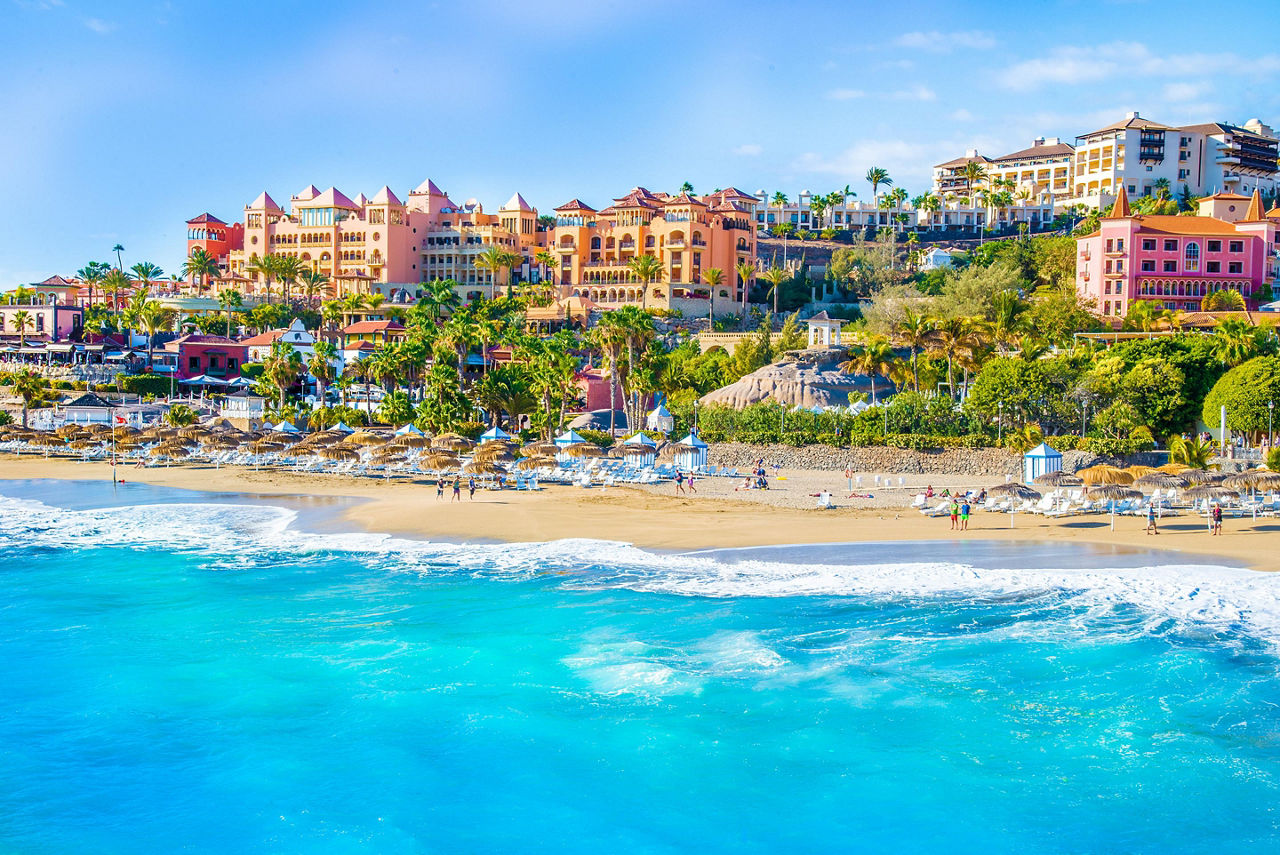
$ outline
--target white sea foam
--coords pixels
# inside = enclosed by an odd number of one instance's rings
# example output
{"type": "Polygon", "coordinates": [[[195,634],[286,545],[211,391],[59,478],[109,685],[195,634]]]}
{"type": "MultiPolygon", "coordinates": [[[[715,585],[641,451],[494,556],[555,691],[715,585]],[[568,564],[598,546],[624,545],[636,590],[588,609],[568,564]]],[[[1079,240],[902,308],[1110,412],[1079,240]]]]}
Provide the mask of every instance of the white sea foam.
{"type": "MultiPolygon", "coordinates": [[[[1244,632],[1280,645],[1280,575],[1227,567],[1189,564],[1130,568],[1052,569],[990,569],[949,562],[884,562],[843,565],[755,559],[729,563],[710,555],[654,554],[623,543],[580,539],[539,543],[479,545],[422,542],[373,533],[310,533],[293,527],[297,514],[285,508],[230,504],[155,504],[87,510],[64,510],[37,501],[0,497],[0,553],[12,548],[81,549],[116,546],[174,549],[206,555],[214,569],[248,568],[291,554],[346,553],[385,570],[426,574],[465,573],[500,579],[556,578],[565,588],[620,589],[659,594],[701,597],[847,597],[878,601],[929,600],[971,601],[1048,598],[1075,608],[1081,620],[1131,607],[1143,609],[1154,632],[1170,620],[1199,632],[1244,632]]],[[[752,648],[745,637],[725,638],[717,656],[730,667],[767,668],[774,660],[767,648],[752,648]]]]}

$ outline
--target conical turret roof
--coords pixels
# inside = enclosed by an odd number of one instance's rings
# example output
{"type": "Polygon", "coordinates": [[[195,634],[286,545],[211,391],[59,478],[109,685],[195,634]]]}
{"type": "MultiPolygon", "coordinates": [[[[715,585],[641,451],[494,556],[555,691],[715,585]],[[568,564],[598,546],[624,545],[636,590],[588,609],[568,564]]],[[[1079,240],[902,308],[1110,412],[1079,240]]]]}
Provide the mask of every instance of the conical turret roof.
{"type": "Polygon", "coordinates": [[[1121,184],[1111,211],[1107,218],[1127,218],[1132,216],[1125,186],[1121,184]]]}
{"type": "Polygon", "coordinates": [[[387,205],[402,206],[402,202],[386,184],[375,194],[370,204],[375,205],[387,205]]]}
{"type": "Polygon", "coordinates": [[[246,208],[247,210],[282,211],[281,207],[273,200],[268,193],[264,191],[249,204],[246,208]]]}

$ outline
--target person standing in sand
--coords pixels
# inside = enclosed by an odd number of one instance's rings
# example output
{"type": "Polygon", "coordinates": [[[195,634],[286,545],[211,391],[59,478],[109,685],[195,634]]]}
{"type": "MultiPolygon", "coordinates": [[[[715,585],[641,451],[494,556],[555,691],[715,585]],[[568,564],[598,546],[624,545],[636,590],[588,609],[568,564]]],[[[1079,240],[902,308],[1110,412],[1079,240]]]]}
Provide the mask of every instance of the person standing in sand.
{"type": "Polygon", "coordinates": [[[476,482],[474,477],[468,479],[469,500],[474,500],[474,496],[476,489],[476,482]]]}
{"type": "Polygon", "coordinates": [[[847,489],[850,494],[853,490],[853,473],[851,467],[846,466],[844,473],[847,483],[847,489]]]}
{"type": "Polygon", "coordinates": [[[1220,505],[1214,504],[1211,510],[1212,535],[1217,536],[1221,535],[1222,531],[1222,510],[1220,505]]]}
{"type": "Polygon", "coordinates": [[[957,501],[953,498],[950,502],[949,509],[951,528],[953,530],[958,530],[959,526],[958,518],[959,512],[959,506],[957,501]]]}
{"type": "Polygon", "coordinates": [[[443,500],[444,494],[444,481],[442,477],[437,478],[436,487],[436,495],[437,501],[443,500]]]}
{"type": "Polygon", "coordinates": [[[967,531],[971,508],[971,507],[968,497],[960,504],[960,530],[967,531]]]}
{"type": "Polygon", "coordinates": [[[451,502],[460,502],[461,481],[459,477],[456,476],[452,484],[452,497],[451,502]]]}
{"type": "Polygon", "coordinates": [[[1147,525],[1146,532],[1148,535],[1153,534],[1159,535],[1155,506],[1149,503],[1147,511],[1147,525]]]}
{"type": "Polygon", "coordinates": [[[684,476],[682,470],[677,470],[674,482],[678,494],[684,494],[684,476]]]}
{"type": "Polygon", "coordinates": [[[695,479],[694,473],[691,471],[687,478],[687,489],[689,493],[697,493],[696,489],[694,485],[695,479]]]}

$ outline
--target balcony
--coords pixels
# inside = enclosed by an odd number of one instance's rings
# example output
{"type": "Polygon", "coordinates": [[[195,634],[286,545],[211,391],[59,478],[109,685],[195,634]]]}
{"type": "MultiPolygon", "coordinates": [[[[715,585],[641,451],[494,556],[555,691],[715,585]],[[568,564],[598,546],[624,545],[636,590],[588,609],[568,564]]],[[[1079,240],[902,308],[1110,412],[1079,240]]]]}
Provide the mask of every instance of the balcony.
{"type": "Polygon", "coordinates": [[[684,240],[674,240],[669,242],[665,245],[667,250],[682,250],[686,248],[686,244],[684,240]]]}

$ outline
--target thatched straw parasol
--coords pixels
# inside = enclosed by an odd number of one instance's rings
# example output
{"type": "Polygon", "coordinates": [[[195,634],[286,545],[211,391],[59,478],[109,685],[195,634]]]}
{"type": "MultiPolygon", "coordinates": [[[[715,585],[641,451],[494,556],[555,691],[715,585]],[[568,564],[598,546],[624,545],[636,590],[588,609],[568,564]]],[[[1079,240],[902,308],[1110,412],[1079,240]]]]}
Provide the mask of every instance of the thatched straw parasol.
{"type": "Polygon", "coordinates": [[[422,458],[419,462],[419,468],[426,470],[443,471],[456,469],[460,465],[460,461],[457,456],[448,452],[437,451],[422,458]]]}
{"type": "Polygon", "coordinates": [[[313,455],[318,452],[318,448],[304,446],[300,443],[283,449],[282,456],[293,458],[299,458],[313,455]]]}
{"type": "Polygon", "coordinates": [[[1140,499],[1144,497],[1143,493],[1128,486],[1120,484],[1105,484],[1087,488],[1086,494],[1091,499],[1099,499],[1111,501],[1118,501],[1136,499],[1140,499]]]}
{"type": "Polygon", "coordinates": [[[65,447],[66,440],[54,433],[38,433],[26,440],[28,444],[48,448],[56,448],[65,447]]]}
{"type": "Polygon", "coordinates": [[[352,434],[345,439],[344,444],[350,446],[374,446],[383,445],[388,438],[382,435],[367,431],[359,431],[352,434]]]}
{"type": "Polygon", "coordinates": [[[1187,487],[1190,482],[1185,478],[1156,470],[1143,475],[1135,480],[1133,486],[1145,491],[1151,490],[1181,488],[1187,487]]]}
{"type": "Polygon", "coordinates": [[[207,427],[196,425],[181,428],[177,433],[181,437],[195,439],[204,439],[213,435],[213,431],[207,427]]]}
{"type": "Polygon", "coordinates": [[[97,423],[87,426],[86,431],[93,436],[110,436],[112,433],[112,429],[109,425],[97,423]]]}
{"type": "Polygon", "coordinates": [[[523,458],[516,463],[515,468],[522,471],[526,471],[538,469],[548,466],[554,466],[558,463],[554,457],[549,457],[541,456],[539,457],[527,457],[523,458]]]}
{"type": "Polygon", "coordinates": [[[1280,489],[1280,474],[1262,469],[1257,469],[1229,476],[1222,481],[1222,486],[1235,490],[1246,489],[1269,491],[1280,489]]]}
{"type": "Polygon", "coordinates": [[[596,457],[603,457],[605,453],[603,449],[593,443],[587,442],[573,443],[564,447],[561,452],[569,456],[581,458],[596,457]]]}
{"type": "Polygon", "coordinates": [[[473,441],[456,433],[447,433],[438,436],[433,439],[431,445],[435,449],[460,452],[472,449],[476,445],[473,441]]]}
{"type": "Polygon", "coordinates": [[[142,432],[137,428],[129,426],[118,426],[113,429],[113,434],[117,440],[127,437],[139,436],[142,432]]]}
{"type": "Polygon", "coordinates": [[[76,450],[85,450],[99,447],[103,444],[103,440],[97,439],[82,438],[73,440],[69,443],[69,447],[76,450]]]}
{"type": "Polygon", "coordinates": [[[1206,499],[1214,501],[1235,501],[1239,499],[1239,492],[1219,485],[1205,484],[1189,488],[1183,493],[1184,497],[1191,500],[1206,499]]]}
{"type": "Polygon", "coordinates": [[[488,461],[478,461],[474,460],[462,467],[462,472],[469,475],[490,476],[495,476],[501,474],[505,474],[506,471],[503,467],[488,461]]]}
{"type": "Polygon", "coordinates": [[[411,433],[394,438],[389,444],[390,447],[406,449],[417,448],[425,448],[430,446],[430,440],[427,436],[411,433]]]}
{"type": "Polygon", "coordinates": [[[1171,474],[1180,475],[1192,467],[1182,463],[1170,462],[1155,468],[1159,471],[1171,474]]]}
{"type": "Polygon", "coordinates": [[[149,452],[150,456],[171,458],[172,459],[184,459],[190,456],[191,452],[191,448],[185,444],[177,443],[165,442],[151,448],[149,452]]]}
{"type": "Polygon", "coordinates": [[[266,439],[259,439],[253,441],[248,444],[248,450],[254,454],[261,454],[281,451],[285,446],[281,443],[266,439]]]}
{"type": "Polygon", "coordinates": [[[1154,467],[1138,465],[1134,465],[1125,468],[1123,471],[1133,476],[1135,480],[1139,478],[1157,471],[1154,467]]]}
{"type": "Polygon", "coordinates": [[[1041,498],[1042,494],[1038,491],[1017,482],[1010,482],[997,485],[988,490],[988,496],[1001,497],[1006,496],[1021,500],[1032,500],[1041,498]]]}
{"type": "Polygon", "coordinates": [[[1112,484],[1127,485],[1131,484],[1135,477],[1126,471],[1105,464],[1090,467],[1080,470],[1076,473],[1086,485],[1112,484]]]}
{"type": "Polygon", "coordinates": [[[1193,468],[1185,468],[1176,474],[1185,479],[1190,484],[1219,484],[1227,477],[1226,473],[1193,468]]]}
{"type": "Polygon", "coordinates": [[[540,441],[526,445],[520,449],[520,455],[527,457],[546,457],[556,455],[560,449],[555,443],[546,441],[540,441]]]}
{"type": "Polygon", "coordinates": [[[76,438],[74,437],[85,430],[82,426],[75,424],[64,424],[53,431],[59,436],[65,438],[76,438]]]}
{"type": "Polygon", "coordinates": [[[483,461],[501,464],[514,462],[515,457],[507,448],[497,448],[492,447],[476,449],[472,458],[478,461],[483,461]]]}
{"type": "Polygon", "coordinates": [[[1034,478],[1034,483],[1044,486],[1053,487],[1074,487],[1083,485],[1083,481],[1079,476],[1058,470],[1052,472],[1044,473],[1034,478]]]}
{"type": "Polygon", "coordinates": [[[318,453],[324,459],[332,461],[357,461],[361,458],[359,452],[351,448],[335,446],[331,446],[321,449],[318,453]]]}

